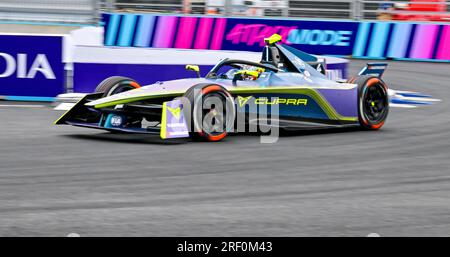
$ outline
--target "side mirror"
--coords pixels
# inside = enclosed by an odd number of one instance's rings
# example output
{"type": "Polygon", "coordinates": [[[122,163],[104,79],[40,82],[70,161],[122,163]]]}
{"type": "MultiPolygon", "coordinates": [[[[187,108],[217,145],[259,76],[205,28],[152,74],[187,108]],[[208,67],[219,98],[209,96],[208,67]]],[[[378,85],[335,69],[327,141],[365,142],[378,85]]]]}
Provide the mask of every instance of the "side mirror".
{"type": "Polygon", "coordinates": [[[198,74],[197,75],[199,79],[201,77],[200,72],[199,66],[197,65],[186,65],[185,69],[188,70],[194,71],[198,74]]]}
{"type": "Polygon", "coordinates": [[[263,39],[265,40],[263,41],[267,44],[266,45],[270,46],[274,45],[279,42],[282,41],[282,36],[278,34],[273,34],[271,37],[263,39]]]}

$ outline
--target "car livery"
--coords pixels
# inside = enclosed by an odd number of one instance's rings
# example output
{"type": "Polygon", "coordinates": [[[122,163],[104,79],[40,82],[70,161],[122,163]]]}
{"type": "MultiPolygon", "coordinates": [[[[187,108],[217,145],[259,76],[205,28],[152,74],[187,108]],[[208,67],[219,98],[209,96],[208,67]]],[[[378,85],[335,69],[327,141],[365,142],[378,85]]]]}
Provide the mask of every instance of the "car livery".
{"type": "Polygon", "coordinates": [[[158,134],[164,139],[169,138],[190,137],[198,140],[219,141],[231,132],[241,132],[236,130],[236,124],[241,115],[245,124],[260,124],[263,119],[277,122],[276,126],[285,129],[299,129],[315,127],[346,126],[360,126],[365,129],[374,130],[381,128],[386,120],[389,109],[389,100],[387,84],[381,78],[387,65],[383,63],[372,63],[363,68],[358,75],[346,81],[332,81],[325,76],[326,64],[323,60],[289,46],[280,44],[281,36],[276,34],[266,39],[260,63],[243,60],[225,59],[221,61],[204,77],[200,77],[198,66],[187,64],[186,69],[195,71],[198,77],[161,82],[141,87],[135,80],[123,77],[110,77],[99,84],[95,92],[87,95],[54,123],[58,125],[62,124],[120,132],[151,134],[158,134]]]}

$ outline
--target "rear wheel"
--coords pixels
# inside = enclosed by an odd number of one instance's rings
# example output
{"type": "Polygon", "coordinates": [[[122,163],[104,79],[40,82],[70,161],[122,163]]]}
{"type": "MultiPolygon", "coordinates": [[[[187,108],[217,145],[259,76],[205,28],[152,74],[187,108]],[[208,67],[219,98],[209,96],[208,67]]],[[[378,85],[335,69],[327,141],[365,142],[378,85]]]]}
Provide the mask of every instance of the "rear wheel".
{"type": "Polygon", "coordinates": [[[389,109],[389,104],[388,89],[386,84],[378,77],[370,75],[364,75],[354,79],[353,82],[358,85],[358,107],[359,121],[362,127],[366,129],[373,130],[378,130],[383,126],[388,115],[389,109]]]}
{"type": "Polygon", "coordinates": [[[233,129],[235,117],[235,107],[234,100],[230,93],[224,88],[221,86],[213,84],[199,84],[189,89],[185,94],[186,99],[188,100],[191,107],[188,114],[186,114],[186,118],[189,118],[191,122],[190,127],[190,135],[194,140],[211,141],[219,141],[226,137],[228,132],[233,129]]]}

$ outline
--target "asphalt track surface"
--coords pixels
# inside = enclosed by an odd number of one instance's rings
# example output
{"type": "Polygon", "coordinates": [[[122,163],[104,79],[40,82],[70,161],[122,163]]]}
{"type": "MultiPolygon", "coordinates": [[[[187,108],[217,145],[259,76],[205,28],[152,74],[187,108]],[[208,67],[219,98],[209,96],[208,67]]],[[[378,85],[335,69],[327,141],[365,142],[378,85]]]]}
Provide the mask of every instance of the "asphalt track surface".
{"type": "MultiPolygon", "coordinates": [[[[377,233],[383,236],[450,236],[450,64],[392,62],[384,79],[395,89],[421,91],[443,100],[440,104],[414,109],[392,109],[388,121],[381,131],[340,130],[303,132],[284,135],[276,144],[260,144],[260,136],[250,135],[231,136],[219,143],[198,143],[186,141],[163,142],[155,136],[116,135],[94,130],[64,126],[52,126],[52,122],[61,114],[46,107],[19,107],[0,101],[0,236],[65,236],[70,233],[77,233],[83,236],[365,236],[370,233],[377,233]]],[[[353,61],[350,72],[354,74],[363,65],[364,61],[353,61]]]]}

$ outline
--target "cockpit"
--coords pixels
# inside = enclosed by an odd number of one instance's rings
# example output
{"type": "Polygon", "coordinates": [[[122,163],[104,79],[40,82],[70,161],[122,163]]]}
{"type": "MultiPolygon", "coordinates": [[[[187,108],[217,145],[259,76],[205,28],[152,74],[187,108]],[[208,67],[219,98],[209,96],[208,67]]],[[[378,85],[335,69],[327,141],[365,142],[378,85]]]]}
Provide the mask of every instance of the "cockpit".
{"type": "Polygon", "coordinates": [[[268,79],[272,74],[289,75],[285,73],[301,76],[304,74],[308,77],[313,76],[319,78],[325,78],[325,61],[319,61],[317,57],[303,52],[289,46],[276,44],[281,41],[281,36],[275,34],[269,38],[265,39],[266,46],[263,49],[260,63],[255,62],[231,59],[225,59],[218,63],[206,76],[206,78],[215,79],[231,80],[235,86],[237,81],[256,81],[261,82],[268,79]]]}
{"type": "Polygon", "coordinates": [[[226,79],[233,80],[233,82],[240,81],[255,81],[265,77],[271,73],[276,73],[282,71],[274,67],[260,63],[253,62],[241,60],[225,59],[217,64],[206,76],[206,78],[219,79],[226,79]]]}

